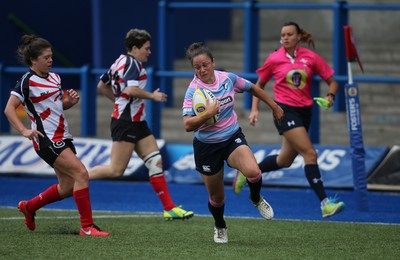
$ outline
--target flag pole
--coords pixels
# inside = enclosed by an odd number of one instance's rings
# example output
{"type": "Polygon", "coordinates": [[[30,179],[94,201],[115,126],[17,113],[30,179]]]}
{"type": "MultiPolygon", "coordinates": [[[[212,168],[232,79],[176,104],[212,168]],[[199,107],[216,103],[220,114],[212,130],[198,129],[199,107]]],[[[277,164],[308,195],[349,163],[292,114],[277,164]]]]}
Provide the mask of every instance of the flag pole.
{"type": "Polygon", "coordinates": [[[348,69],[348,82],[345,86],[346,108],[351,150],[352,166],[353,174],[354,190],[357,207],[359,211],[368,211],[369,209],[367,182],[367,174],[365,164],[365,151],[363,141],[361,118],[359,95],[359,90],[357,84],[353,82],[353,78],[351,66],[352,61],[357,61],[362,71],[363,71],[362,64],[355,45],[355,41],[352,34],[350,26],[345,26],[344,28],[348,69]]]}

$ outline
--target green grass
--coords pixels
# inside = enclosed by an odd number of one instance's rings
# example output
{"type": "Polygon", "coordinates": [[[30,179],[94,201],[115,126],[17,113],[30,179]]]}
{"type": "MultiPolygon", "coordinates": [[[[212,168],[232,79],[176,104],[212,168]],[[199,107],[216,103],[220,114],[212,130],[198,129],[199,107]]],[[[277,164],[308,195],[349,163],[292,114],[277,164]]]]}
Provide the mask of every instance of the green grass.
{"type": "Polygon", "coordinates": [[[126,213],[94,212],[95,223],[111,233],[110,237],[82,237],[78,236],[79,220],[75,211],[56,211],[42,210],[37,212],[37,228],[33,233],[24,226],[22,215],[17,209],[0,208],[0,259],[399,259],[400,251],[400,225],[382,225],[326,222],[288,221],[279,220],[267,221],[260,219],[236,218],[227,218],[229,244],[214,244],[213,239],[213,222],[212,217],[196,216],[188,221],[164,221],[161,214],[153,215],[145,215],[126,213]]]}

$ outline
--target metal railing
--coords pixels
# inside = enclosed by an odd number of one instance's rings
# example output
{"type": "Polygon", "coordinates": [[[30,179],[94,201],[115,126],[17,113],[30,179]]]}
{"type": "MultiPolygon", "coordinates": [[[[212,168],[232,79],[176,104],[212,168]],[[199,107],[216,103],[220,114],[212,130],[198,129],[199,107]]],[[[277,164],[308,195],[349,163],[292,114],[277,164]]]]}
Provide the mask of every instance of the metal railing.
{"type": "MultiPolygon", "coordinates": [[[[90,91],[92,87],[92,84],[89,84],[90,74],[89,67],[90,66],[86,65],[79,68],[53,68],[52,71],[60,74],[75,75],[79,75],[80,80],[81,98],[81,136],[91,136],[95,135],[96,123],[96,106],[95,102],[93,98],[93,93],[90,97],[90,91]]],[[[1,88],[0,95],[0,105],[3,110],[8,100],[10,91],[13,85],[10,81],[8,76],[12,75],[17,74],[21,75],[27,72],[27,67],[6,67],[0,64],[0,84],[1,88]]],[[[10,126],[8,121],[2,112],[2,114],[0,117],[0,132],[4,133],[6,132],[10,132],[10,126]]],[[[96,88],[94,91],[96,92],[96,88]]]]}
{"type": "MultiPolygon", "coordinates": [[[[375,11],[379,10],[400,11],[400,4],[391,5],[373,4],[353,4],[340,0],[330,4],[312,3],[260,3],[254,0],[246,0],[240,3],[212,2],[175,2],[171,0],[161,0],[159,3],[159,48],[158,71],[155,72],[160,81],[160,85],[165,87],[163,90],[171,97],[173,97],[173,88],[169,86],[166,79],[171,78],[193,76],[193,73],[189,73],[180,71],[178,72],[173,70],[173,59],[170,58],[173,40],[176,36],[172,33],[174,24],[171,20],[173,17],[172,13],[174,9],[212,8],[227,9],[244,9],[243,27],[244,51],[243,62],[244,66],[243,73],[236,73],[248,79],[257,79],[257,75],[253,72],[258,68],[259,38],[259,11],[263,9],[301,9],[308,10],[312,9],[329,10],[333,12],[333,68],[335,72],[335,77],[339,84],[339,89],[334,106],[334,111],[345,111],[345,104],[344,85],[347,80],[347,62],[345,52],[345,44],[343,27],[348,24],[349,10],[368,10],[375,11]]],[[[310,136],[313,143],[319,143],[320,139],[319,134],[319,110],[315,107],[313,113],[313,117],[310,129],[310,136]]],[[[376,77],[361,76],[353,78],[359,82],[399,83],[400,78],[376,77]]],[[[244,107],[248,110],[251,106],[251,94],[245,93],[244,107]]],[[[313,84],[319,86],[319,77],[315,77],[313,84]]],[[[317,88],[313,86],[314,96],[319,95],[317,88]]],[[[169,100],[167,106],[173,104],[173,100],[169,100]]]]}
{"type": "MultiPolygon", "coordinates": [[[[228,8],[232,9],[239,8],[245,10],[244,21],[244,71],[236,74],[248,79],[257,79],[257,75],[253,72],[257,69],[259,47],[258,38],[259,40],[258,29],[259,17],[258,10],[263,9],[325,9],[334,11],[333,26],[333,65],[335,72],[335,79],[343,86],[347,79],[347,68],[344,44],[343,26],[348,24],[348,10],[400,10],[400,5],[358,4],[350,4],[345,1],[337,1],[331,4],[317,4],[259,3],[253,0],[247,0],[243,3],[193,2],[174,2],[173,1],[159,1],[159,53],[157,70],[151,67],[147,68],[148,78],[148,90],[152,91],[158,86],[171,97],[169,101],[172,105],[173,88],[168,86],[168,79],[193,77],[193,71],[173,71],[173,60],[168,52],[171,47],[169,43],[174,35],[167,33],[168,29],[171,24],[169,14],[171,10],[181,8],[228,8]]],[[[80,79],[81,97],[81,136],[96,136],[96,102],[92,95],[97,92],[95,77],[105,72],[106,68],[90,68],[87,64],[79,68],[53,68],[52,71],[62,74],[78,75],[80,79]]],[[[12,85],[9,81],[9,76],[16,74],[24,74],[28,69],[24,67],[6,67],[0,63],[0,105],[3,110],[7,102],[12,85]]],[[[147,101],[148,124],[157,138],[161,137],[161,113],[162,105],[156,102],[147,101]]],[[[400,83],[400,77],[354,76],[354,82],[400,83]]],[[[313,111],[314,115],[310,131],[310,136],[313,143],[319,143],[319,108],[313,111]]],[[[0,133],[10,133],[10,125],[2,112],[0,118],[0,133]]],[[[335,111],[344,110],[344,91],[339,91],[337,99],[342,101],[335,103],[335,111]]],[[[250,94],[244,101],[245,108],[249,108],[251,104],[250,94]]],[[[315,76],[313,84],[319,86],[320,78],[315,76]]],[[[314,96],[318,96],[319,88],[313,86],[314,96]]]]}

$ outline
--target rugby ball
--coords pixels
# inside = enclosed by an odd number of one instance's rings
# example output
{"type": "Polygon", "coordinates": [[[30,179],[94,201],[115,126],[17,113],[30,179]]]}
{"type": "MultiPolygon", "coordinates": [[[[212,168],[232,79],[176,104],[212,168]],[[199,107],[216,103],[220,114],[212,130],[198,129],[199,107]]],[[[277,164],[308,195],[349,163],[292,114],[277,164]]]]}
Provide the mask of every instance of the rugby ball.
{"type": "MultiPolygon", "coordinates": [[[[197,116],[202,115],[206,110],[206,100],[208,100],[212,104],[217,101],[215,95],[210,91],[206,89],[202,88],[198,88],[194,93],[192,99],[192,104],[194,111],[197,116]]],[[[218,113],[206,121],[206,124],[210,125],[214,125],[218,119],[219,117],[219,113],[218,113]]]]}

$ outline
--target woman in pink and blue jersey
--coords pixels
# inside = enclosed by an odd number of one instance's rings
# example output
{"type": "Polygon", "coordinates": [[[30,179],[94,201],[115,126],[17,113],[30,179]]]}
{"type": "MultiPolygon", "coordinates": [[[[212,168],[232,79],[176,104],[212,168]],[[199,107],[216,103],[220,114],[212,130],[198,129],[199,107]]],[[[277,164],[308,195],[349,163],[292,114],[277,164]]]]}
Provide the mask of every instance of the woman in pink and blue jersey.
{"type": "MultiPolygon", "coordinates": [[[[256,71],[259,76],[256,86],[262,89],[273,76],[275,81],[273,88],[275,102],[285,111],[285,119],[279,123],[274,119],[275,125],[279,133],[283,138],[281,152],[277,155],[270,155],[260,162],[259,166],[262,172],[267,172],[289,167],[299,153],[304,159],[304,169],[307,180],[319,199],[323,218],[334,215],[344,209],[344,203],[327,197],[317,162],[317,153],[308,135],[308,130],[310,125],[313,100],[311,94],[311,84],[314,73],[318,74],[328,85],[328,91],[325,98],[329,103],[328,107],[332,106],[339,87],[333,76],[334,71],[318,54],[306,48],[300,46],[300,42],[306,42],[314,47],[312,35],[300,28],[296,22],[288,22],[281,28],[281,48],[270,54],[262,66],[256,71]]],[[[248,118],[250,124],[254,126],[258,119],[259,114],[258,107],[259,101],[257,97],[253,97],[252,109],[248,118]]],[[[242,188],[246,181],[244,175],[238,172],[234,182],[235,193],[240,193],[242,188]]]]}
{"type": "Polygon", "coordinates": [[[219,243],[228,243],[227,228],[224,218],[224,203],[225,199],[224,184],[224,160],[231,167],[241,171],[249,179],[250,195],[251,201],[265,219],[273,219],[273,209],[260,194],[262,179],[262,175],[255,158],[239,126],[234,108],[235,94],[247,91],[261,99],[271,108],[274,118],[279,122],[283,117],[283,110],[260,88],[248,81],[232,73],[215,70],[215,64],[213,56],[208,47],[201,43],[194,43],[189,46],[186,54],[195,72],[194,78],[189,85],[184,98],[183,107],[183,122],[186,132],[194,131],[194,138],[193,142],[196,170],[200,172],[209,194],[208,207],[214,218],[214,242],[219,243]],[[206,112],[197,117],[192,107],[192,97],[197,88],[207,89],[214,94],[218,102],[206,104],[206,112]],[[215,124],[211,125],[206,124],[206,120],[219,113],[219,117],[215,124]]]}

